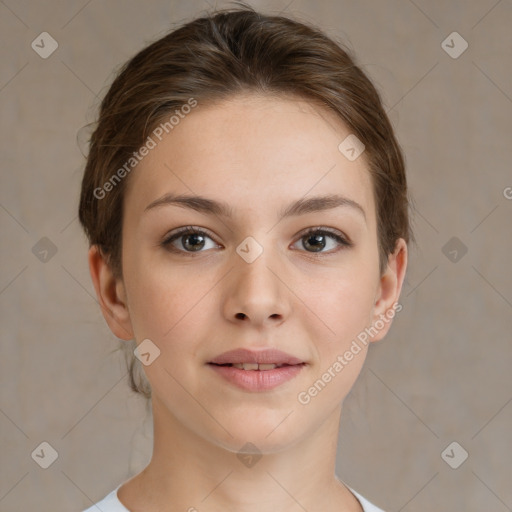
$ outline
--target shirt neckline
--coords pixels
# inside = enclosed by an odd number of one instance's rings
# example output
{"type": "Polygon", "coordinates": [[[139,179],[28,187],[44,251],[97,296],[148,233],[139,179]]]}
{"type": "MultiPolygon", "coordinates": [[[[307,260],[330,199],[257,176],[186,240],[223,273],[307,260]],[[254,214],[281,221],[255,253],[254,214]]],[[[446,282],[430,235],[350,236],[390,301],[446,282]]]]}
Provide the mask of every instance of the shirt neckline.
{"type": "MultiPolygon", "coordinates": [[[[343,482],[342,482],[349,490],[354,496],[361,506],[364,512],[371,512],[372,509],[378,512],[383,512],[365,498],[349,486],[343,482]],[[371,509],[369,511],[369,506],[371,509]]],[[[116,506],[119,510],[114,512],[130,512],[124,505],[120,500],[118,496],[118,491],[122,485],[127,482],[124,482],[120,484],[111,492],[110,497],[112,501],[116,506]]]]}

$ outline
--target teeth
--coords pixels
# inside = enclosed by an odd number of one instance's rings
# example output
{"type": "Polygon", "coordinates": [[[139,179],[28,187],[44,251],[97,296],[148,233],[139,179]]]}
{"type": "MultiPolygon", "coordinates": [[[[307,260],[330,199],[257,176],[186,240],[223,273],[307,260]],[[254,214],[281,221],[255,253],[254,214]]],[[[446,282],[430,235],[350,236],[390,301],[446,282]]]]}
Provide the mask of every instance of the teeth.
{"type": "Polygon", "coordinates": [[[248,363],[233,363],[232,366],[239,369],[248,370],[270,370],[274,369],[279,366],[275,364],[268,364],[248,363]]]}
{"type": "Polygon", "coordinates": [[[271,370],[277,367],[277,365],[275,364],[259,364],[259,370],[271,370]]]}
{"type": "Polygon", "coordinates": [[[244,370],[258,370],[258,363],[243,363],[242,365],[244,370]]]}

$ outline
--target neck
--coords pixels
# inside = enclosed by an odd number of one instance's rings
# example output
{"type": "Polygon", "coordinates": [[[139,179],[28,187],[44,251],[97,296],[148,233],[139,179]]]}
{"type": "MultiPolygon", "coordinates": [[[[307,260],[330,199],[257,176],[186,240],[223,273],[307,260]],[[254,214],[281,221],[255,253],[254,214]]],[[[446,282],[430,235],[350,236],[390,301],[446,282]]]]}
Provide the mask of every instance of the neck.
{"type": "Polygon", "coordinates": [[[314,432],[285,450],[261,455],[235,453],[199,436],[180,422],[153,398],[154,436],[153,457],[144,471],[120,489],[118,495],[121,501],[134,510],[176,510],[199,511],[236,510],[242,512],[254,512],[263,510],[310,511],[362,511],[361,507],[353,495],[335,476],[336,449],[341,407],[336,408],[326,421],[314,432]]]}

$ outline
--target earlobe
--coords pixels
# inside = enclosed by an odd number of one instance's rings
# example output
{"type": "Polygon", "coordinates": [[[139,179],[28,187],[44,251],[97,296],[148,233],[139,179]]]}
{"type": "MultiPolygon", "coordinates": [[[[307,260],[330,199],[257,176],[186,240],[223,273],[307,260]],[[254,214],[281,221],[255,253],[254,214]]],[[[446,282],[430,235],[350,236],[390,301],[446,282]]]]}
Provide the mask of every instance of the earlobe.
{"type": "Polygon", "coordinates": [[[88,257],[89,269],[98,300],[104,317],[110,329],[116,337],[125,340],[130,340],[134,337],[127,305],[126,300],[126,296],[124,284],[121,278],[115,277],[110,266],[98,246],[94,245],[89,249],[88,257]]]}
{"type": "Polygon", "coordinates": [[[404,239],[401,238],[397,241],[394,253],[389,255],[388,260],[388,265],[384,273],[380,278],[376,296],[374,309],[372,317],[372,324],[377,332],[371,339],[372,342],[382,340],[389,330],[396,312],[400,311],[401,307],[398,303],[406,271],[408,258],[407,245],[404,239]]]}

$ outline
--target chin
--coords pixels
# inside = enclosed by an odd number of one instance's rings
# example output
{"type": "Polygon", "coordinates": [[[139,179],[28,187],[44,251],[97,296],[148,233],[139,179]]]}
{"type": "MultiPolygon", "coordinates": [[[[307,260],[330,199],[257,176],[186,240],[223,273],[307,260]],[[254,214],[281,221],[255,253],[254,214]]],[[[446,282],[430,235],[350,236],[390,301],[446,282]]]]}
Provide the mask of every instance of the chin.
{"type": "Polygon", "coordinates": [[[224,419],[223,426],[226,430],[220,428],[213,432],[209,432],[206,437],[214,444],[233,453],[250,452],[265,454],[277,453],[285,450],[293,446],[306,434],[304,422],[297,424],[296,419],[291,419],[295,414],[288,412],[275,411],[271,414],[258,414],[255,410],[254,413],[224,419]],[[288,414],[293,423],[286,418],[288,414]]]}
{"type": "Polygon", "coordinates": [[[228,436],[222,439],[211,439],[215,444],[221,448],[238,455],[244,453],[260,455],[276,454],[287,450],[294,446],[299,440],[289,436],[275,436],[276,438],[271,440],[266,434],[259,437],[249,435],[246,433],[241,433],[240,437],[235,435],[232,438],[228,436]]]}

